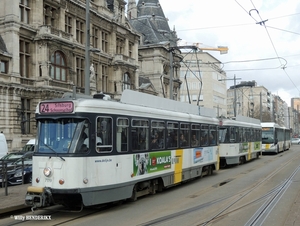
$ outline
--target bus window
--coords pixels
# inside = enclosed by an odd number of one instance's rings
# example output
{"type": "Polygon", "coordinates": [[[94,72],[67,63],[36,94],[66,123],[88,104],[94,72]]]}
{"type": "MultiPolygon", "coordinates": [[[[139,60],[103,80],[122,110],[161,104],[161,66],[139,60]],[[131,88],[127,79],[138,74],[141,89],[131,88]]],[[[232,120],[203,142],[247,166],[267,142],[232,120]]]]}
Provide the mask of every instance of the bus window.
{"type": "Polygon", "coordinates": [[[131,137],[132,135],[132,150],[135,151],[148,150],[149,146],[148,147],[149,141],[148,143],[149,131],[149,124],[148,120],[140,119],[133,119],[132,122],[131,137]]]}
{"type": "Polygon", "coordinates": [[[118,118],[117,121],[116,138],[116,147],[118,152],[127,152],[128,150],[128,136],[129,124],[129,120],[126,118],[118,118]]]}
{"type": "Polygon", "coordinates": [[[113,126],[112,122],[112,118],[108,117],[98,117],[97,120],[97,124],[96,147],[96,151],[99,152],[108,152],[112,150],[112,126],[113,126]]]}

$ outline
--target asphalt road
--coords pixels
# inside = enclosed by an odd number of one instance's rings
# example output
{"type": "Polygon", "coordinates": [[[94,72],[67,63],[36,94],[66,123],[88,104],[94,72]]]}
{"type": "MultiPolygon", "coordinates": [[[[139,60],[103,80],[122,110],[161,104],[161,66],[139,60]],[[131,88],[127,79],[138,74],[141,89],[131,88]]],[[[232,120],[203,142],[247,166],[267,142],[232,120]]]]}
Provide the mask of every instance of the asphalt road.
{"type": "Polygon", "coordinates": [[[0,225],[11,225],[17,223],[23,225],[40,225],[42,220],[43,225],[92,225],[117,225],[127,226],[140,225],[157,225],[161,226],[170,225],[176,226],[219,225],[271,225],[275,226],[290,225],[300,225],[298,217],[299,203],[298,195],[300,190],[299,184],[300,180],[300,146],[295,145],[288,151],[275,155],[265,155],[248,163],[220,170],[212,175],[170,188],[160,193],[140,198],[135,202],[125,202],[124,204],[85,209],[81,212],[65,212],[59,205],[47,209],[17,214],[9,218],[0,220],[0,225]],[[22,221],[21,217],[28,217],[27,221],[22,221]],[[34,219],[39,217],[48,219],[34,219]],[[15,219],[17,215],[21,219],[15,219]]]}

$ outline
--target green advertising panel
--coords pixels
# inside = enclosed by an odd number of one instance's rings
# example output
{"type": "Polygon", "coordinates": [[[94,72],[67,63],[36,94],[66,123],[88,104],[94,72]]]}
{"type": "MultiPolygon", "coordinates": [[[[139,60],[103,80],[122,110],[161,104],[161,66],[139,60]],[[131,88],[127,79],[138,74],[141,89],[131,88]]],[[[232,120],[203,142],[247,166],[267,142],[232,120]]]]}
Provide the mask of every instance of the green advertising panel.
{"type": "Polygon", "coordinates": [[[142,175],[161,171],[168,169],[172,168],[171,167],[172,162],[171,151],[165,151],[161,152],[157,152],[145,153],[134,154],[133,157],[133,168],[134,176],[142,175]]]}

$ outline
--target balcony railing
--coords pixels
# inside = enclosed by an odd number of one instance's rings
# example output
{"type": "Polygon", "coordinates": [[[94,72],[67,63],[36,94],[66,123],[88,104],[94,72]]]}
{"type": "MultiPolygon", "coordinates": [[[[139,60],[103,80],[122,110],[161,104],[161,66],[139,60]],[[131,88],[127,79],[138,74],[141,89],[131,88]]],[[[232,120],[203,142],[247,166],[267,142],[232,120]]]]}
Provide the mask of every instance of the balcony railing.
{"type": "Polygon", "coordinates": [[[135,65],[136,61],[135,59],[129,57],[122,54],[116,54],[114,57],[113,62],[118,63],[116,64],[120,63],[124,63],[122,64],[126,63],[131,65],[135,65]]]}
{"type": "Polygon", "coordinates": [[[72,34],[67,33],[61,30],[60,30],[48,25],[43,25],[40,27],[39,34],[39,35],[43,35],[48,34],[53,35],[69,40],[71,40],[72,34]]]}

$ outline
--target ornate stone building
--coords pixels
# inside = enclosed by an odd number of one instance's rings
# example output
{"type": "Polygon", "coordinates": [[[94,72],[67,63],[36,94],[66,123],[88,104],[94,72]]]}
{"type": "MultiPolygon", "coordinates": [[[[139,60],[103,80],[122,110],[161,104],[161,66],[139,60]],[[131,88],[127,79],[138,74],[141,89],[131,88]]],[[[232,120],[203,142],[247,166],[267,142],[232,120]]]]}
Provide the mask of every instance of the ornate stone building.
{"type": "Polygon", "coordinates": [[[139,0],[137,4],[135,0],[128,0],[128,13],[127,13],[130,24],[141,34],[141,40],[139,48],[139,74],[140,78],[148,79],[153,86],[149,86],[149,89],[143,91],[159,96],[176,100],[179,100],[180,87],[182,83],[180,79],[180,64],[182,57],[180,50],[177,47],[177,36],[175,31],[169,28],[168,21],[158,0],[139,0]]]}
{"type": "Polygon", "coordinates": [[[86,30],[90,31],[90,68],[92,77],[90,81],[90,93],[103,92],[109,94],[115,99],[119,99],[123,89],[138,89],[139,85],[138,76],[139,65],[138,60],[138,50],[140,35],[134,31],[125,16],[125,0],[90,0],[90,23],[89,30],[86,26],[86,0],[23,0],[17,1],[1,0],[0,15],[0,118],[0,130],[4,132],[8,141],[9,151],[21,147],[36,134],[35,109],[40,100],[62,97],[63,93],[72,91],[75,86],[77,93],[85,93],[85,60],[86,30]]]}

